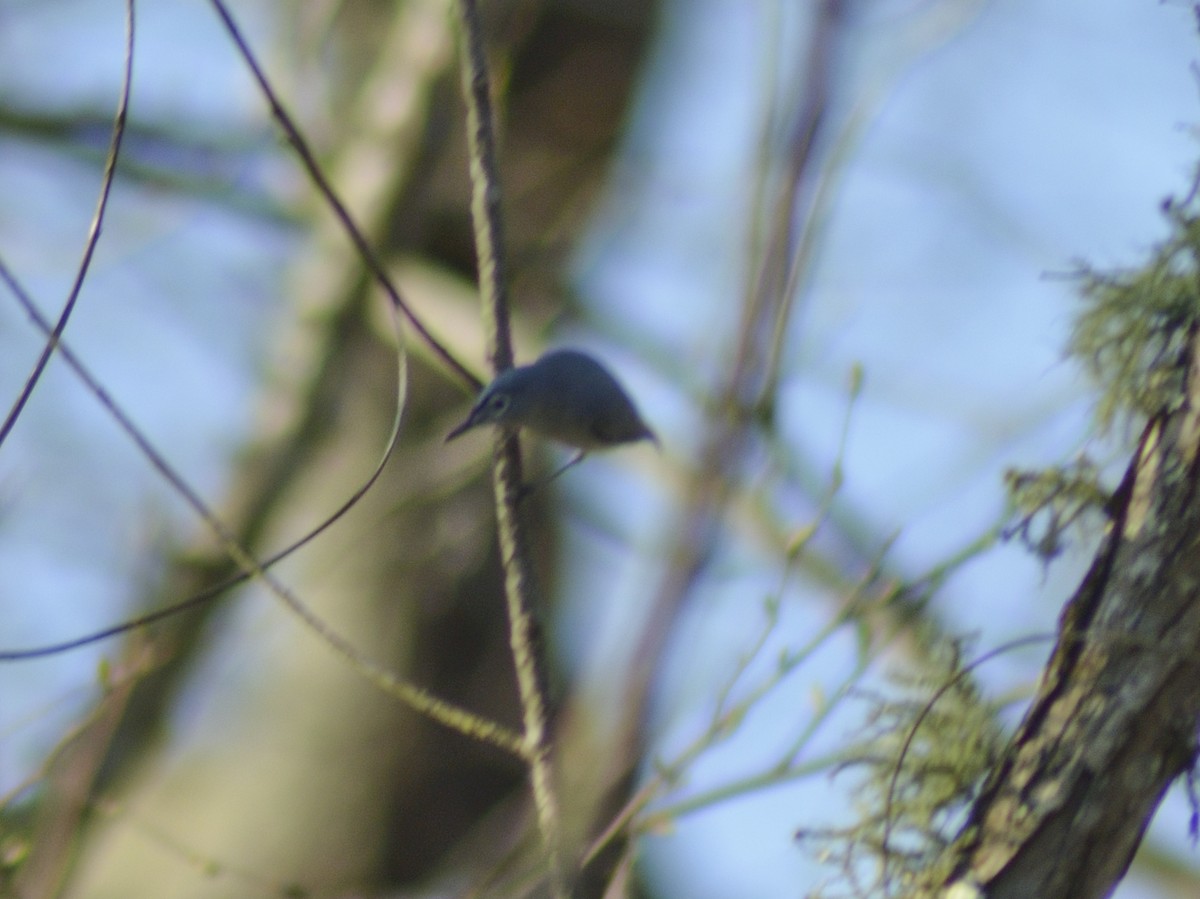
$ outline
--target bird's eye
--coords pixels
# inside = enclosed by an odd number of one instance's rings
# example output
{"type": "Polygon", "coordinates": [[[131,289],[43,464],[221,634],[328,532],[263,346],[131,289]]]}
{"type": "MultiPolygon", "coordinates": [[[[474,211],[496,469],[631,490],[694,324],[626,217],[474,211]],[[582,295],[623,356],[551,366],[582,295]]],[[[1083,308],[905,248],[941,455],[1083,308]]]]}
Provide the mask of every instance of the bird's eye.
{"type": "Polygon", "coordinates": [[[507,394],[495,394],[487,401],[487,407],[492,414],[499,414],[504,412],[508,407],[510,400],[507,394]]]}

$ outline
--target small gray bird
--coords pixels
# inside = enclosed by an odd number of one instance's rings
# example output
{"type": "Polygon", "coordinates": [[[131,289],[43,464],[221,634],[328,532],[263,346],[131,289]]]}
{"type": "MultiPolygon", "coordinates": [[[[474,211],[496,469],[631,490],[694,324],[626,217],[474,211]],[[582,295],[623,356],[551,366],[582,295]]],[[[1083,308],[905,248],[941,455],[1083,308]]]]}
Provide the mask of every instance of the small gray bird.
{"type": "Polygon", "coordinates": [[[575,447],[579,453],[550,477],[555,477],[581,460],[590,451],[643,440],[658,442],[656,436],[644,422],[631,399],[610,372],[592,356],[577,350],[557,349],[546,353],[532,364],[513,368],[502,373],[484,389],[465,420],[446,436],[447,442],[476,427],[484,425],[523,427],[536,434],[575,447]]]}

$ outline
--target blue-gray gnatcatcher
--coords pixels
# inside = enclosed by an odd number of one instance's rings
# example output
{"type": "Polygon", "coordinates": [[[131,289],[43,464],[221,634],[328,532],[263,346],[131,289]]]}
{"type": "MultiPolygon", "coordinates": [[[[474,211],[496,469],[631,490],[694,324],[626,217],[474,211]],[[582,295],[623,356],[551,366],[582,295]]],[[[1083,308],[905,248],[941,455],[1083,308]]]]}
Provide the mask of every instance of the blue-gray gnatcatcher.
{"type": "Polygon", "coordinates": [[[445,439],[450,441],[470,429],[484,425],[523,427],[536,434],[574,447],[580,452],[550,477],[555,477],[581,460],[590,451],[643,440],[659,441],[642,419],[633,402],[612,374],[592,356],[576,350],[560,349],[548,352],[532,364],[513,368],[501,373],[482,392],[465,420],[451,431],[445,439]]]}

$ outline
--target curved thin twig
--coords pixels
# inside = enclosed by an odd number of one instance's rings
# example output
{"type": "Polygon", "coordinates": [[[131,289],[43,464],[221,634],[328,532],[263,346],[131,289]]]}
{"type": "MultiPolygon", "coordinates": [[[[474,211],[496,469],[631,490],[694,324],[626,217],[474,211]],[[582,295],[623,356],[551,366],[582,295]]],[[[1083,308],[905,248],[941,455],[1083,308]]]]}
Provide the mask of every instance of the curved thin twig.
{"type": "Polygon", "coordinates": [[[84,247],[83,254],[65,304],[55,324],[48,334],[41,353],[8,415],[0,428],[0,446],[4,443],[31,396],[60,340],[70,318],[87,275],[101,232],[125,130],[131,89],[135,34],[135,0],[126,0],[126,31],[124,69],[120,96],[103,173],[100,193],[84,247]]]}
{"type": "Polygon", "coordinates": [[[883,813],[884,828],[880,848],[880,880],[886,895],[890,894],[887,878],[887,871],[890,861],[890,843],[895,795],[905,759],[920,728],[939,700],[971,673],[988,662],[1008,652],[1045,642],[1053,642],[1057,636],[1052,633],[1041,633],[1014,639],[990,650],[955,672],[953,676],[934,692],[914,720],[903,741],[890,778],[883,813]]]}
{"type": "MultiPolygon", "coordinates": [[[[255,573],[242,570],[188,597],[145,614],[85,635],[56,643],[16,650],[0,650],[0,662],[21,661],[55,655],[151,625],[214,600],[226,591],[251,580],[255,573]]],[[[261,561],[261,569],[268,569],[308,544],[339,520],[357,504],[375,484],[389,461],[398,441],[404,406],[404,364],[402,355],[399,360],[400,385],[391,429],[382,454],[375,467],[366,479],[337,509],[304,535],[261,561]]],[[[2,262],[0,262],[0,277],[7,281],[11,288],[14,284],[2,262]]]]}

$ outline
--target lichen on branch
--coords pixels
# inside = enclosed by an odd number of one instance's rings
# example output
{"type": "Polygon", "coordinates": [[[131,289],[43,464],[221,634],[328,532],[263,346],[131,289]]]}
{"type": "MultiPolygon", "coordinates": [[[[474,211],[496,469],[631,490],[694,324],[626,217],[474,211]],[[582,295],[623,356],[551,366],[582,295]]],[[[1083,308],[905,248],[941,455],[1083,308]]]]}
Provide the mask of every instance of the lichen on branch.
{"type": "Polygon", "coordinates": [[[1144,265],[1135,269],[1100,271],[1084,265],[1079,272],[1080,290],[1084,306],[1076,321],[1068,347],[1070,354],[1081,361],[1098,384],[1097,423],[1105,431],[1121,416],[1147,417],[1176,410],[1184,394],[1190,338],[1200,321],[1200,210],[1181,208],[1167,202],[1166,213],[1171,225],[1170,236],[1155,249],[1144,265]]]}

